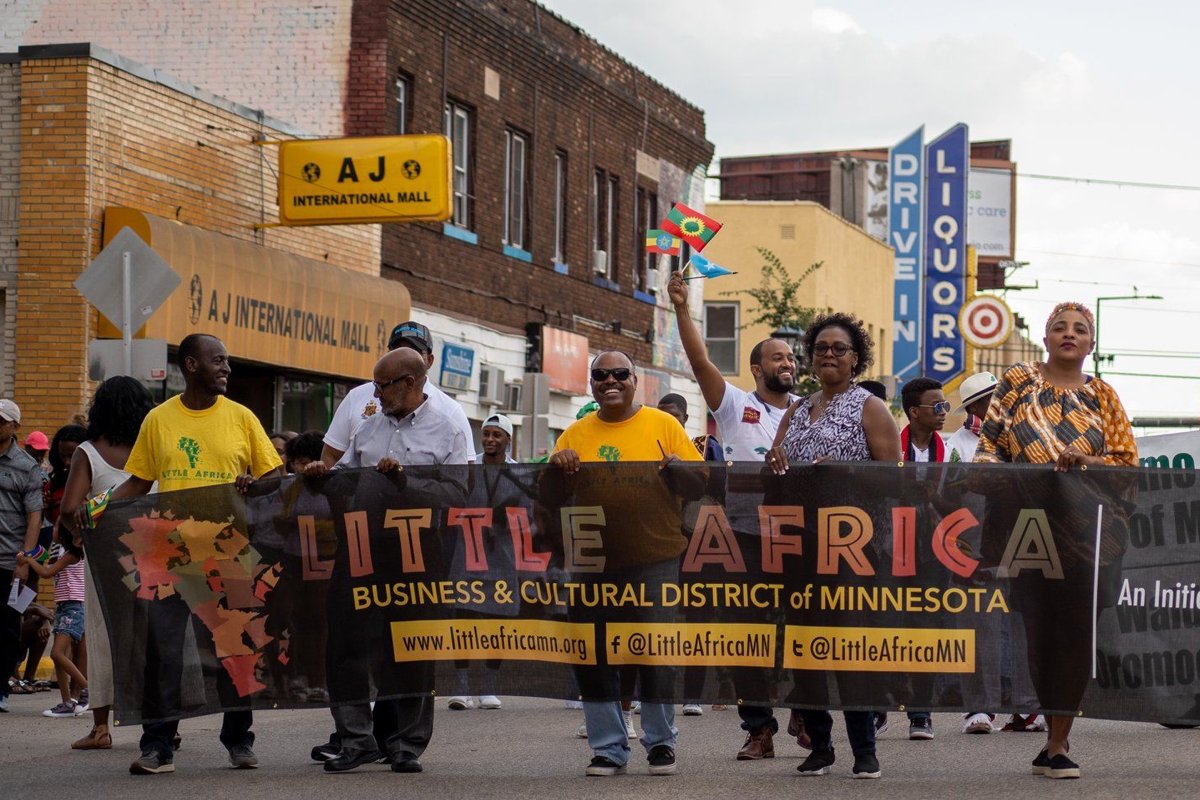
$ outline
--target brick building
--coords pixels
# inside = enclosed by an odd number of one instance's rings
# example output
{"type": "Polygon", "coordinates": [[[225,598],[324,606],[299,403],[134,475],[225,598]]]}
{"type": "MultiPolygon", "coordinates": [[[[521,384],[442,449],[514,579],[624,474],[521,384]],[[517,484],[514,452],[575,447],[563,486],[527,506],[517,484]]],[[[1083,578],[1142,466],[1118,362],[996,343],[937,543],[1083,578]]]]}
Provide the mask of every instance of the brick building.
{"type": "MultiPolygon", "coordinates": [[[[671,390],[699,399],[684,367],[663,292],[666,277],[643,254],[642,237],[677,199],[702,208],[704,172],[712,154],[702,112],[567,22],[528,0],[433,1],[334,0],[313,8],[282,0],[217,0],[200,13],[185,6],[107,0],[105,15],[59,0],[19,3],[0,49],[12,51],[0,64],[0,130],[20,129],[0,147],[0,307],[5,321],[0,389],[31,409],[30,424],[51,430],[85,406],[90,389],[84,364],[88,340],[115,334],[70,286],[120,224],[135,227],[184,280],[144,333],[176,342],[180,330],[204,329],[244,339],[230,391],[254,407],[268,427],[319,426],[345,387],[368,376],[382,325],[410,316],[428,323],[439,341],[434,377],[451,388],[476,423],[509,400],[527,365],[570,375],[552,382],[551,429],[565,427],[582,401],[587,353],[613,347],[629,351],[643,368],[646,399],[671,390]],[[297,137],[401,133],[446,133],[455,145],[454,217],[445,223],[263,228],[276,219],[273,152],[253,142],[297,137]],[[302,284],[365,281],[363,294],[386,305],[369,319],[371,354],[331,359],[319,343],[290,341],[264,331],[233,331],[209,314],[211,282],[223,293],[218,303],[235,303],[242,283],[261,280],[262,299],[280,304],[268,279],[275,268],[302,284]],[[186,261],[207,248],[254,267],[245,274],[186,261]],[[448,355],[467,375],[447,376],[448,355]],[[199,314],[193,297],[196,279],[202,285],[199,314]],[[86,36],[92,44],[65,46],[86,36]]],[[[322,313],[341,315],[331,294],[322,313]]]]}

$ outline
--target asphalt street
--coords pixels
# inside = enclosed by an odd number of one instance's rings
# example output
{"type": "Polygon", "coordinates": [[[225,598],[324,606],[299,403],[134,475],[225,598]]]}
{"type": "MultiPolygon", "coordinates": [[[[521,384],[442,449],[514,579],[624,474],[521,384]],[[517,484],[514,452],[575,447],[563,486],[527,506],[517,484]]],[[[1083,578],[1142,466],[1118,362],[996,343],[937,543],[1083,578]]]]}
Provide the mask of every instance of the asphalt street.
{"type": "MultiPolygon", "coordinates": [[[[111,751],[71,751],[68,744],[89,730],[90,716],[61,720],[40,716],[58,697],[53,693],[10,697],[10,713],[0,715],[0,797],[24,800],[87,798],[237,797],[241,800],[431,796],[509,799],[537,797],[604,798],[753,798],[779,795],[830,798],[1000,798],[1008,796],[1163,798],[1200,797],[1200,730],[1169,730],[1151,724],[1082,719],[1076,724],[1072,753],[1084,769],[1081,781],[1055,781],[1030,775],[1029,762],[1041,747],[1044,734],[1010,733],[963,735],[957,715],[936,714],[933,741],[909,741],[902,714],[893,714],[893,728],[879,741],[882,780],[852,780],[852,760],[840,719],[835,724],[837,763],[828,777],[801,777],[795,772],[803,751],[783,734],[776,738],[776,759],[738,763],[733,757],[742,741],[736,710],[706,710],[702,717],[680,717],[679,774],[668,777],[647,776],[644,750],[636,743],[628,774],[610,778],[584,778],[583,771],[591,753],[575,734],[583,715],[551,700],[505,697],[503,710],[449,711],[439,702],[434,739],[422,760],[426,771],[416,775],[395,775],[385,766],[369,765],[347,774],[327,775],[307,754],[333,727],[324,710],[256,712],[258,770],[232,771],[217,739],[220,717],[186,720],[180,725],[184,740],[173,775],[129,776],[128,765],[138,754],[138,729],[116,728],[111,751]]],[[[776,714],[785,726],[786,710],[776,714]]]]}

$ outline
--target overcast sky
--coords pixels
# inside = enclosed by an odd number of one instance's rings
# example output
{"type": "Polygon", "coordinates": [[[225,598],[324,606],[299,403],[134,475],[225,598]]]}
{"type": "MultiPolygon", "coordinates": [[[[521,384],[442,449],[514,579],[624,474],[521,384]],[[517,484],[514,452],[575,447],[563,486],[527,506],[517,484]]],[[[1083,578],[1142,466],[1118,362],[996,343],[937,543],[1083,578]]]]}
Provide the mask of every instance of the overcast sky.
{"type": "MultiPolygon", "coordinates": [[[[1200,6],[1180,3],[1076,2],[941,3],[858,0],[821,4],[799,0],[664,0],[656,5],[640,0],[543,0],[547,6],[705,111],[708,136],[720,156],[891,145],[924,123],[927,142],[956,122],[968,123],[972,139],[1011,138],[1019,173],[1199,186],[1200,72],[1196,65],[1195,36],[1200,27],[1200,6]]],[[[1054,302],[1073,298],[1094,307],[1097,297],[1141,293],[1163,295],[1163,301],[1107,301],[1102,305],[1101,350],[1122,352],[1105,370],[1132,415],[1200,415],[1200,379],[1136,378],[1118,372],[1200,376],[1200,191],[1103,186],[1018,177],[1016,257],[1029,263],[1010,282],[1040,288],[1007,293],[1008,302],[1039,331],[1054,302]],[[1149,357],[1123,354],[1129,351],[1172,352],[1188,357],[1149,357]]]]}

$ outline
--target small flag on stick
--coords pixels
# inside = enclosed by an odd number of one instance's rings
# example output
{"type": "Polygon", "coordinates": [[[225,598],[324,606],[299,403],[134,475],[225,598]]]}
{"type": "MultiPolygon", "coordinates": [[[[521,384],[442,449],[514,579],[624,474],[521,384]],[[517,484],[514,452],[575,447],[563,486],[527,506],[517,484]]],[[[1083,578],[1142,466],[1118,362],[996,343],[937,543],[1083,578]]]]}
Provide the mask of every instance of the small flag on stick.
{"type": "Polygon", "coordinates": [[[690,277],[685,277],[684,280],[690,280],[700,278],[715,278],[736,273],[714,263],[704,257],[694,253],[691,257],[688,265],[694,269],[698,274],[690,277]]]}
{"type": "Polygon", "coordinates": [[[661,224],[662,228],[668,233],[678,236],[689,244],[692,249],[699,253],[703,248],[722,227],[720,223],[680,203],[676,203],[661,224]]]}
{"type": "Polygon", "coordinates": [[[681,247],[681,239],[663,230],[655,229],[649,229],[646,234],[646,252],[668,255],[678,255],[681,247]]]}

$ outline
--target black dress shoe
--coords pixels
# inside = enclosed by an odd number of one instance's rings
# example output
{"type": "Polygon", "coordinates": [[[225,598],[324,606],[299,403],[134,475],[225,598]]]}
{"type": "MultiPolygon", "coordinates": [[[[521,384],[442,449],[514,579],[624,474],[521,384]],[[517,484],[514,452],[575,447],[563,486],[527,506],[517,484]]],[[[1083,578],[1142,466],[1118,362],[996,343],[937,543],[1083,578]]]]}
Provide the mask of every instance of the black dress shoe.
{"type": "Polygon", "coordinates": [[[402,754],[393,755],[391,766],[391,771],[398,773],[419,773],[424,770],[418,759],[410,754],[402,754]]]}
{"type": "Polygon", "coordinates": [[[376,750],[356,750],[352,751],[342,750],[338,755],[324,762],[324,770],[328,772],[340,772],[352,770],[363,764],[373,763],[380,758],[380,753],[376,750]]]}

